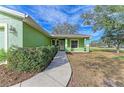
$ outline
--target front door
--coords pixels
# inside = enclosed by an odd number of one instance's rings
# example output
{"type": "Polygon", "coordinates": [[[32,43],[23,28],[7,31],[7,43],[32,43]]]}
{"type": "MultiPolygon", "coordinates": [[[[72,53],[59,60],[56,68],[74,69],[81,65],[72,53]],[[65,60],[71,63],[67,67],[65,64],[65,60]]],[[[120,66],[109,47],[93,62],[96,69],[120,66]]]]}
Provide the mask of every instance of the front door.
{"type": "Polygon", "coordinates": [[[59,42],[59,46],[61,51],[65,50],[65,40],[64,39],[60,39],[59,42]]]}

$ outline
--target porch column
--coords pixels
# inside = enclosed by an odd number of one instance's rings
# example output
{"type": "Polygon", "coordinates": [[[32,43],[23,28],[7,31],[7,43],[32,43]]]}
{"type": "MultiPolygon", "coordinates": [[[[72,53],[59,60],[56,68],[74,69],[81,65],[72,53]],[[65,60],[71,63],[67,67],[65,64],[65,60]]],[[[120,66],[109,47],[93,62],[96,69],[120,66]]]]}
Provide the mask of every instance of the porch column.
{"type": "Polygon", "coordinates": [[[65,52],[67,48],[67,44],[68,42],[66,37],[65,42],[65,52]]]}
{"type": "Polygon", "coordinates": [[[86,44],[86,38],[84,38],[84,48],[86,44]]]}
{"type": "Polygon", "coordinates": [[[86,53],[87,52],[89,52],[89,39],[87,38],[84,39],[84,45],[86,53]]]}

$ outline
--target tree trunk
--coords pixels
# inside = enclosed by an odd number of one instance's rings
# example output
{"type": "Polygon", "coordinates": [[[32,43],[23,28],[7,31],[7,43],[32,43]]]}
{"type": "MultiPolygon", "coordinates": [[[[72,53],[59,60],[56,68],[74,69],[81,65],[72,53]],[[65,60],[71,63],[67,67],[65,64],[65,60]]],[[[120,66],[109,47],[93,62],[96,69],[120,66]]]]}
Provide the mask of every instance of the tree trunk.
{"type": "Polygon", "coordinates": [[[119,45],[117,45],[116,50],[117,53],[120,53],[119,45]]]}
{"type": "Polygon", "coordinates": [[[117,49],[116,52],[119,53],[120,53],[119,49],[117,49]]]}
{"type": "Polygon", "coordinates": [[[107,43],[108,48],[110,48],[110,43],[107,43]]]}

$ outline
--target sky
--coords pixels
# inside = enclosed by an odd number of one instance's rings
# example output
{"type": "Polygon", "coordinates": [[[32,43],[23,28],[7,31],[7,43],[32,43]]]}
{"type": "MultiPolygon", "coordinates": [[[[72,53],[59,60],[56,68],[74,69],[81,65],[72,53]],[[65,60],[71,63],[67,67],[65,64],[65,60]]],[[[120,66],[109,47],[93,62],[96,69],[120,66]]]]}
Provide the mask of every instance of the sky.
{"type": "Polygon", "coordinates": [[[57,5],[59,6],[53,5],[48,5],[50,6],[43,5],[39,5],[41,6],[38,5],[34,6],[36,5],[9,5],[7,6],[3,6],[20,12],[30,15],[42,28],[43,28],[50,33],[53,31],[53,27],[60,23],[62,23],[69,22],[67,23],[78,25],[78,33],[82,34],[86,34],[91,35],[91,41],[98,40],[99,40],[102,35],[102,32],[100,31],[98,31],[94,33],[91,26],[84,26],[83,23],[83,19],[79,16],[81,16],[81,14],[93,9],[95,6],[79,5],[57,5]]]}

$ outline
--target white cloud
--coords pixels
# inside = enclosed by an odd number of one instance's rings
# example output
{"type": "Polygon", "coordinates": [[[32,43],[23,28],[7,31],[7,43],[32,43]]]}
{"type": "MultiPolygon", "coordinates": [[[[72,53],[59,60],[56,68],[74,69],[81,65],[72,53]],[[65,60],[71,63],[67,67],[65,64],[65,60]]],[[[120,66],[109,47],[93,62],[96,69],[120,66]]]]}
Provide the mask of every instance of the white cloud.
{"type": "Polygon", "coordinates": [[[52,6],[37,6],[39,7],[34,7],[34,8],[36,11],[37,12],[36,17],[39,19],[41,19],[48,22],[48,23],[55,24],[62,23],[67,21],[68,15],[58,10],[56,7],[52,6]]]}
{"type": "Polygon", "coordinates": [[[72,24],[77,24],[81,27],[84,27],[80,21],[83,20],[80,17],[80,16],[83,12],[88,10],[92,8],[90,7],[94,7],[92,6],[42,6],[44,5],[40,6],[23,6],[19,5],[21,6],[6,6],[8,7],[15,10],[28,14],[34,19],[42,26],[43,25],[48,25],[50,26],[46,28],[50,28],[51,26],[51,28],[57,24],[60,23],[68,22],[72,24]]]}
{"type": "Polygon", "coordinates": [[[39,21],[43,20],[51,24],[55,25],[59,23],[69,22],[73,24],[77,24],[79,22],[80,18],[80,14],[84,11],[88,10],[90,7],[88,6],[73,6],[75,7],[71,6],[6,6],[12,9],[20,11],[26,13],[30,15],[35,19],[38,21],[36,22],[42,23],[39,21]],[[69,13],[74,13],[71,15],[67,14],[69,13]],[[23,7],[27,7],[26,9],[23,7]],[[62,11],[63,10],[65,11],[62,11]]]}

